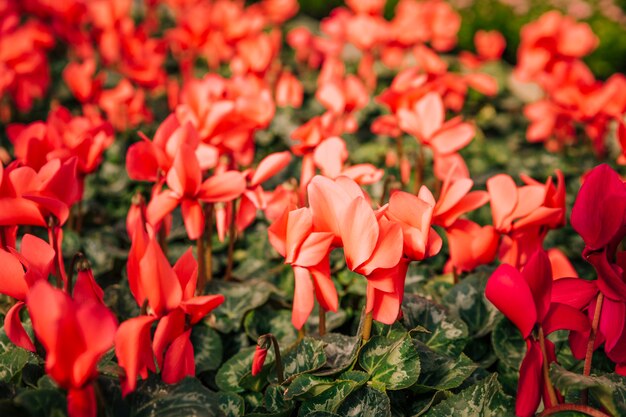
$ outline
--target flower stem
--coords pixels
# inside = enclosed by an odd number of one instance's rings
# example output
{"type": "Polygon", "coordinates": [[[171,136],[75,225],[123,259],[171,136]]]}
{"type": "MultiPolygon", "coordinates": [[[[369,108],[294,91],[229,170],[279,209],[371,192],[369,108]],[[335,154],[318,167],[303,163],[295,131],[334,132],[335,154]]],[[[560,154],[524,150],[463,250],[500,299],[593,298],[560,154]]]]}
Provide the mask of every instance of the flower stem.
{"type": "Polygon", "coordinates": [[[196,251],[198,266],[198,277],[196,285],[196,295],[203,295],[206,278],[206,270],[205,259],[204,252],[205,254],[204,241],[204,231],[196,240],[196,251]]]}
{"type": "Polygon", "coordinates": [[[569,404],[560,404],[546,409],[540,414],[540,417],[545,417],[560,413],[566,411],[574,411],[585,414],[592,417],[611,417],[601,411],[585,405],[569,404]]]}
{"type": "Polygon", "coordinates": [[[379,203],[379,207],[384,205],[390,190],[391,184],[395,181],[395,177],[392,175],[387,175],[383,184],[383,188],[382,193],[380,197],[379,203]]]}
{"type": "Polygon", "coordinates": [[[319,324],[318,328],[319,336],[322,337],[326,334],[326,311],[323,307],[319,306],[318,305],[319,324]]]}
{"type": "Polygon", "coordinates": [[[64,267],[63,262],[63,256],[61,252],[61,249],[58,244],[58,232],[59,230],[58,221],[55,216],[50,216],[48,220],[48,233],[49,243],[54,251],[55,253],[55,274],[56,284],[58,288],[63,288],[64,284],[67,283],[67,278],[64,267]]]}
{"type": "Polygon", "coordinates": [[[423,183],[424,171],[424,164],[425,156],[424,152],[423,145],[418,145],[418,150],[415,156],[415,175],[414,194],[418,194],[421,187],[423,183]]]}
{"type": "MultiPolygon", "coordinates": [[[[593,354],[601,312],[604,297],[602,292],[599,292],[597,296],[593,320],[590,334],[587,346],[584,365],[583,374],[585,376],[589,376],[591,371],[592,362],[593,354]]],[[[581,404],[586,405],[588,402],[588,397],[589,393],[588,388],[582,392],[581,397],[581,404]]]]}
{"type": "Polygon", "coordinates": [[[84,263],[82,262],[85,258],[81,252],[77,252],[74,256],[72,260],[70,269],[70,273],[68,277],[67,289],[67,293],[72,297],[74,279],[74,275],[76,271],[76,267],[83,268],[80,266],[84,263]]]}
{"type": "Polygon", "coordinates": [[[205,232],[206,238],[204,255],[205,269],[206,274],[204,279],[209,283],[212,279],[212,245],[213,225],[214,207],[213,203],[207,203],[205,206],[205,214],[206,228],[205,232]]]}
{"type": "Polygon", "coordinates": [[[162,222],[158,232],[158,241],[162,251],[165,256],[167,257],[168,252],[167,239],[166,228],[164,222],[162,222]]]}
{"type": "Polygon", "coordinates": [[[231,216],[229,228],[229,239],[228,252],[227,267],[225,275],[225,281],[230,281],[232,278],[232,273],[234,260],[233,258],[235,242],[237,237],[236,234],[236,217],[237,209],[236,200],[233,200],[231,204],[231,216]]]}
{"type": "Polygon", "coordinates": [[[543,359],[543,375],[550,402],[551,407],[555,406],[559,404],[557,399],[556,394],[549,375],[548,359],[543,328],[539,325],[539,341],[543,359]]]}
{"type": "Polygon", "coordinates": [[[283,384],[284,380],[283,365],[278,342],[274,335],[270,333],[258,337],[260,339],[265,338],[270,340],[273,345],[274,349],[275,357],[275,363],[277,380],[279,384],[283,384]]]}
{"type": "Polygon", "coordinates": [[[373,314],[370,310],[370,312],[366,313],[364,320],[362,332],[362,340],[364,343],[368,341],[370,339],[373,320],[373,314]]]}

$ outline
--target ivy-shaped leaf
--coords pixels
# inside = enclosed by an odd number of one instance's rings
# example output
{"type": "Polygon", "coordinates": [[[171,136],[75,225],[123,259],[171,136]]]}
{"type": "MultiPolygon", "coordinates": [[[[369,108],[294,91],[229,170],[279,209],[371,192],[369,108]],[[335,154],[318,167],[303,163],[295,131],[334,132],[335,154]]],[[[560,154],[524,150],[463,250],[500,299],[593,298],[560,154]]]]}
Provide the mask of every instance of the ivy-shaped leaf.
{"type": "MultiPolygon", "coordinates": [[[[221,391],[226,391],[238,393],[244,391],[244,387],[241,386],[240,382],[244,376],[251,373],[251,369],[255,347],[248,347],[243,349],[225,362],[219,369],[216,375],[215,380],[216,384],[221,391]]],[[[270,355],[271,350],[268,354],[268,360],[270,355]]]]}
{"type": "Polygon", "coordinates": [[[280,385],[272,384],[266,389],[264,399],[265,408],[270,412],[275,413],[287,410],[293,408],[293,403],[285,398],[285,394],[286,388],[280,385]]]}
{"type": "Polygon", "coordinates": [[[222,362],[223,348],[221,337],[217,332],[202,321],[192,328],[191,338],[191,342],[194,348],[194,356],[196,368],[196,373],[200,373],[206,371],[218,369],[222,362]]]}
{"type": "Polygon", "coordinates": [[[395,390],[407,388],[414,384],[418,379],[420,372],[420,358],[411,338],[407,335],[397,340],[391,340],[381,336],[374,336],[362,347],[359,357],[359,363],[362,368],[370,374],[371,380],[381,383],[386,389],[395,390]]]}
{"type": "Polygon", "coordinates": [[[317,376],[310,374],[302,374],[295,377],[284,394],[286,399],[290,399],[297,398],[301,400],[310,398],[318,395],[333,385],[336,382],[330,378],[317,376]]]}
{"type": "Polygon", "coordinates": [[[219,404],[219,408],[222,416],[227,417],[240,417],[244,416],[245,412],[245,403],[243,399],[238,395],[234,393],[230,392],[218,392],[219,404]]]}
{"type": "Polygon", "coordinates": [[[329,388],[320,394],[302,403],[297,416],[305,417],[316,411],[322,411],[335,413],[344,399],[354,390],[359,386],[354,381],[338,381],[329,388]]]}
{"type": "Polygon", "coordinates": [[[449,313],[444,307],[418,295],[406,294],[402,305],[403,317],[403,323],[408,330],[422,326],[427,329],[431,333],[419,332],[413,332],[413,337],[423,342],[433,350],[444,355],[453,356],[459,355],[463,351],[468,339],[468,330],[467,326],[463,321],[449,313]]]}
{"type": "Polygon", "coordinates": [[[348,368],[356,359],[361,343],[361,337],[348,336],[336,333],[328,333],[321,339],[324,343],[324,351],[327,359],[322,369],[315,372],[316,375],[331,375],[339,373],[348,368]]]}
{"type": "Polygon", "coordinates": [[[217,308],[213,312],[216,319],[213,325],[215,329],[223,333],[228,333],[239,329],[243,318],[247,312],[256,308],[266,303],[275,287],[264,281],[259,280],[249,281],[242,283],[234,283],[214,280],[209,285],[209,293],[214,294],[223,294],[226,300],[217,308]]]}
{"type": "Polygon", "coordinates": [[[391,407],[389,397],[383,392],[369,386],[365,385],[350,394],[342,403],[336,414],[347,417],[372,416],[391,417],[391,407]]]}
{"type": "Polygon", "coordinates": [[[594,398],[613,415],[623,415],[626,410],[626,378],[615,374],[611,374],[599,376],[586,376],[576,373],[567,370],[561,366],[553,363],[550,369],[550,376],[553,383],[563,395],[567,395],[573,392],[578,392],[587,389],[594,398]]]}
{"type": "Polygon", "coordinates": [[[67,406],[65,394],[60,389],[40,389],[36,390],[28,390],[21,393],[15,397],[14,402],[17,405],[27,410],[31,417],[38,417],[61,416],[66,415],[67,406]]]}
{"type": "Polygon", "coordinates": [[[453,287],[443,298],[443,302],[452,314],[462,319],[468,326],[469,334],[471,338],[479,338],[491,332],[497,323],[498,315],[498,310],[486,299],[484,294],[487,281],[491,273],[491,269],[485,268],[481,268],[476,272],[466,277],[453,287]]]}
{"type": "Polygon", "coordinates": [[[247,334],[252,340],[256,341],[260,335],[270,333],[274,335],[281,346],[288,346],[296,341],[298,334],[291,321],[291,311],[285,310],[277,310],[273,309],[268,306],[263,306],[261,308],[248,312],[244,319],[244,328],[247,334]]]}
{"type": "Polygon", "coordinates": [[[6,351],[0,354],[0,382],[18,382],[23,368],[29,363],[37,363],[37,357],[30,352],[14,345],[13,348],[6,351]]]}
{"type": "Polygon", "coordinates": [[[416,341],[416,346],[420,356],[422,368],[415,388],[427,390],[450,390],[458,387],[477,369],[477,365],[463,353],[457,358],[448,357],[435,352],[420,342],[416,341]]]}
{"type": "Polygon", "coordinates": [[[526,352],[526,345],[518,329],[506,318],[502,318],[496,325],[492,334],[491,338],[494,351],[498,358],[507,366],[514,369],[519,369],[526,352]]]}
{"type": "Polygon", "coordinates": [[[134,398],[133,417],[174,417],[178,416],[203,417],[220,416],[220,395],[207,389],[197,378],[189,377],[174,385],[167,385],[161,382],[146,381],[137,392],[132,394],[134,398]]]}
{"type": "Polygon", "coordinates": [[[429,417],[447,417],[451,416],[460,417],[500,417],[513,415],[513,399],[502,392],[502,388],[497,379],[497,374],[493,374],[474,385],[469,387],[457,394],[443,401],[430,409],[426,416],[429,417]]]}
{"type": "Polygon", "coordinates": [[[283,354],[284,378],[288,379],[304,373],[311,372],[320,369],[327,361],[324,349],[324,342],[307,337],[305,337],[294,347],[283,354]]]}

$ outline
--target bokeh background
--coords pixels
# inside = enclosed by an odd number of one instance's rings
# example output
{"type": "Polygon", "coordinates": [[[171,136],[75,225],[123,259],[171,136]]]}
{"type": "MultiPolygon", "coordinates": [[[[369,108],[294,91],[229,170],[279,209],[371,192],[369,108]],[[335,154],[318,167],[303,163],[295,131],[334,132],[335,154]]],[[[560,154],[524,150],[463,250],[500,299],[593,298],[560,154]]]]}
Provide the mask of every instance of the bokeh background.
{"type": "MultiPolygon", "coordinates": [[[[503,33],[508,43],[504,58],[513,65],[515,62],[520,30],[523,25],[537,18],[548,10],[557,9],[577,19],[588,22],[600,40],[600,46],[585,60],[598,78],[605,79],[615,72],[626,73],[626,0],[448,0],[462,15],[462,22],[457,49],[469,50],[473,49],[473,34],[479,29],[497,30],[503,33]]],[[[299,0],[302,18],[320,19],[328,15],[332,8],[343,5],[343,0],[299,0]]],[[[388,0],[386,8],[386,17],[392,17],[397,0],[388,0]]]]}

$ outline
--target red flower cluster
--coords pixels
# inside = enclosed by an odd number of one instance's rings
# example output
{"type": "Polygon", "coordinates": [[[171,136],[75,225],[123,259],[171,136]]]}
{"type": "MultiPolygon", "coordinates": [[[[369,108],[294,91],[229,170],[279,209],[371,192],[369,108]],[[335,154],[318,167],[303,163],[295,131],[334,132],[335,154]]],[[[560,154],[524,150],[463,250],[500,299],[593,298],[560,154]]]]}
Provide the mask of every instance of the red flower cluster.
{"type": "Polygon", "coordinates": [[[531,123],[527,131],[527,139],[532,142],[545,142],[547,149],[556,150],[566,144],[575,142],[577,138],[576,127],[581,125],[590,139],[597,154],[602,155],[605,151],[605,138],[608,132],[610,123],[614,121],[620,125],[620,145],[626,143],[623,118],[626,113],[626,99],[621,92],[626,88],[626,78],[621,74],[615,74],[605,82],[597,81],[582,59],[596,48],[598,40],[587,24],[576,22],[571,18],[554,11],[545,14],[538,20],[523,27],[521,34],[521,42],[518,52],[518,62],[515,72],[516,77],[521,81],[538,83],[545,93],[545,98],[525,106],[524,113],[531,123]]]}

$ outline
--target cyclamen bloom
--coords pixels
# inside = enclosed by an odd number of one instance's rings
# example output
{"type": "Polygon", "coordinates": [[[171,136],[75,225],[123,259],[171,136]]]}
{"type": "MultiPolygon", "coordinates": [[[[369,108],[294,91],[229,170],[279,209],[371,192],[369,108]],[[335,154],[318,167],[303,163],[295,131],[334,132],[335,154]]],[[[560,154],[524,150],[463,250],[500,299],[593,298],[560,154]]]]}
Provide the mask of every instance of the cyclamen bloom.
{"type": "Polygon", "coordinates": [[[38,281],[29,291],[27,304],[36,336],[46,350],[46,371],[59,386],[68,391],[68,413],[70,417],[95,417],[97,413],[96,396],[93,384],[97,374],[96,366],[98,361],[113,345],[117,324],[115,317],[102,303],[92,300],[75,300],[60,290],[54,288],[44,281],[38,281]]]}
{"type": "Polygon", "coordinates": [[[487,190],[489,195],[494,228],[503,236],[499,256],[502,261],[518,267],[523,266],[532,254],[541,248],[543,240],[548,230],[560,227],[565,223],[565,186],[562,172],[556,170],[557,184],[550,177],[544,185],[527,176],[522,176],[525,185],[518,187],[510,176],[503,174],[499,174],[487,180],[487,190]]]}
{"type": "Polygon", "coordinates": [[[148,233],[141,222],[136,222],[132,245],[127,265],[130,289],[138,304],[146,306],[148,314],[129,319],[121,324],[115,337],[116,353],[120,366],[125,369],[125,374],[122,378],[122,390],[125,395],[134,390],[138,375],[145,379],[150,371],[156,371],[155,360],[159,367],[163,381],[167,383],[176,383],[186,376],[195,374],[194,350],[190,340],[191,328],[225,300],[222,295],[195,295],[198,276],[198,266],[190,248],[182,255],[174,266],[170,265],[152,233],[148,233]],[[150,329],[154,322],[158,322],[152,341],[150,329]]]}
{"type": "Polygon", "coordinates": [[[25,234],[22,239],[19,253],[13,248],[4,249],[0,248],[0,263],[4,266],[0,271],[0,293],[4,294],[16,299],[17,301],[6,314],[4,322],[4,328],[7,336],[14,344],[35,353],[35,346],[23,327],[19,314],[24,306],[31,288],[39,281],[46,281],[54,268],[53,264],[55,257],[55,252],[48,243],[30,234],[25,234]]]}
{"type": "Polygon", "coordinates": [[[516,416],[528,417],[534,414],[542,397],[546,407],[554,406],[543,382],[542,368],[556,361],[553,344],[544,337],[557,330],[570,330],[583,333],[588,332],[590,327],[587,317],[577,309],[569,305],[552,301],[553,282],[550,262],[544,251],[537,251],[530,258],[521,272],[509,264],[500,265],[490,277],[485,290],[485,296],[510,320],[516,325],[526,342],[528,350],[521,364],[516,406],[516,416]]]}
{"type": "MultiPolygon", "coordinates": [[[[626,252],[619,250],[619,245],[626,235],[626,185],[615,171],[604,164],[593,169],[586,177],[575,202],[571,218],[574,229],[579,232],[586,245],[583,255],[595,268],[598,279],[587,284],[588,291],[576,293],[576,297],[570,296],[569,301],[575,300],[578,308],[587,310],[590,317],[600,308],[598,333],[594,347],[598,347],[604,342],[607,356],[616,363],[616,371],[624,374],[624,365],[626,358],[626,252]]],[[[573,335],[570,340],[574,354],[579,357],[583,355],[585,338],[580,335],[573,335]]]]}
{"type": "Polygon", "coordinates": [[[435,200],[425,186],[418,197],[399,192],[392,195],[389,205],[374,211],[369,202],[369,198],[355,182],[347,177],[341,176],[333,180],[320,176],[315,176],[308,186],[309,208],[289,209],[268,229],[270,242],[293,268],[296,282],[292,320],[295,327],[301,328],[313,309],[315,296],[322,309],[336,311],[338,305],[337,294],[330,276],[329,256],[332,249],[342,246],[348,268],[365,276],[368,283],[368,294],[366,312],[371,312],[375,320],[390,324],[397,320],[404,291],[404,281],[408,265],[411,260],[421,260],[435,254],[440,250],[442,241],[430,226],[435,200]]]}

